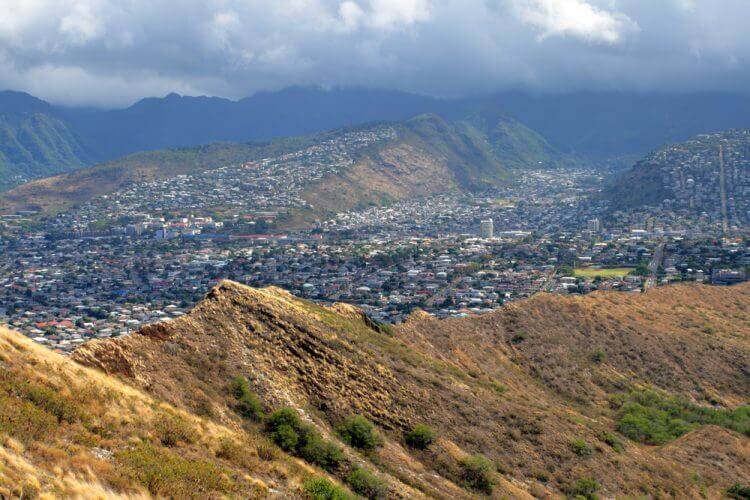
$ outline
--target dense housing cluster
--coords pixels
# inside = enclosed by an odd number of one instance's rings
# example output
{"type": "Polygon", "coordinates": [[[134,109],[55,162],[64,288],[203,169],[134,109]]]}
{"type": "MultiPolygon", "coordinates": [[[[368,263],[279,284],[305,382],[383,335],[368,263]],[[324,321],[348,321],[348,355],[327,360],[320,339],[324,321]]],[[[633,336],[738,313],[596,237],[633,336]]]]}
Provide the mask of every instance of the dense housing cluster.
{"type": "MultiPolygon", "coordinates": [[[[605,181],[600,169],[578,167],[559,170],[528,170],[507,185],[472,194],[455,192],[336,214],[304,231],[283,232],[284,215],[306,205],[301,193],[305,184],[350,166],[360,149],[394,136],[388,127],[341,135],[299,151],[245,165],[223,167],[200,175],[134,185],[59,216],[52,223],[38,224],[29,212],[4,217],[0,227],[0,319],[40,342],[68,352],[87,339],[122,335],[148,323],[183,315],[211,286],[226,278],[257,286],[276,285],[319,302],[344,301],[362,306],[377,321],[399,322],[417,308],[440,317],[461,316],[485,312],[541,291],[556,293],[587,293],[598,288],[635,292],[654,286],[688,280],[726,285],[744,280],[750,261],[747,226],[740,215],[733,219],[731,233],[716,216],[675,209],[675,204],[616,211],[600,196],[605,181]]],[[[727,201],[736,214],[747,200],[745,178],[732,167],[726,169],[733,182],[727,201]]],[[[726,163],[742,161],[727,153],[726,163]]],[[[677,156],[667,156],[679,166],[677,156]]]]}

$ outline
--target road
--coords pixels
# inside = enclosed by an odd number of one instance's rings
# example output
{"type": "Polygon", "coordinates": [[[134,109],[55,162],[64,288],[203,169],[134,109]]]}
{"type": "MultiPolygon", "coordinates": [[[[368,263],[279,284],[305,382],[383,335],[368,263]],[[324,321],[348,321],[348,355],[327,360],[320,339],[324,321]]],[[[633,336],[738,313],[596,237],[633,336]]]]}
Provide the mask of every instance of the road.
{"type": "Polygon", "coordinates": [[[656,286],[657,282],[657,273],[660,265],[662,264],[664,252],[664,247],[665,245],[662,241],[657,247],[651,260],[648,265],[649,271],[649,276],[646,281],[644,287],[644,291],[652,287],[656,286]]]}

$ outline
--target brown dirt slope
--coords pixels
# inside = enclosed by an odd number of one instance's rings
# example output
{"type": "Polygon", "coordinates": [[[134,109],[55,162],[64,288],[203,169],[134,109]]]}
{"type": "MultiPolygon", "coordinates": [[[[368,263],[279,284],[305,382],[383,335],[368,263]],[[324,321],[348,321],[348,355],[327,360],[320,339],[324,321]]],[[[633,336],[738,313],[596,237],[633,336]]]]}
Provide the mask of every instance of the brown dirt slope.
{"type": "Polygon", "coordinates": [[[596,479],[601,495],[717,495],[733,482],[750,483],[748,437],[716,426],[701,427],[665,446],[644,446],[616,434],[615,412],[608,402],[613,395],[636,387],[653,386],[704,404],[709,400],[731,406],[746,403],[750,385],[750,286],[727,288],[683,286],[656,289],[642,295],[599,293],[583,297],[537,296],[482,317],[440,321],[417,315],[391,332],[378,327],[352,306],[321,307],[295,298],[276,288],[258,290],[224,281],[184,318],[145,328],[127,338],[89,343],[76,352],[73,359],[119,376],[156,397],[191,412],[209,406],[216,421],[224,425],[240,425],[226,392],[227,382],[237,375],[245,375],[268,409],[295,406],[326,435],[335,437],[334,427],[345,416],[358,412],[376,423],[385,437],[385,446],[365,456],[347,450],[350,462],[362,461],[388,479],[392,493],[409,484],[411,493],[442,497],[463,496],[460,460],[468,454],[482,453],[498,465],[496,496],[557,495],[574,491],[577,479],[596,479]],[[413,451],[403,444],[403,433],[416,423],[425,423],[437,430],[438,442],[426,451],[413,451]],[[622,451],[611,445],[612,436],[623,443],[622,451]]]}

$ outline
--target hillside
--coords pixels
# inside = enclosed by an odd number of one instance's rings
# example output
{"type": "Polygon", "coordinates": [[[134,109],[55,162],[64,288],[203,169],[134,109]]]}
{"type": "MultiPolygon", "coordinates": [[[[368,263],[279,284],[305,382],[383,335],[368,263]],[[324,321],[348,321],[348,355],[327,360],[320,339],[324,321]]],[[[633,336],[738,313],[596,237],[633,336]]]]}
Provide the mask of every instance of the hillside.
{"type": "Polygon", "coordinates": [[[50,105],[25,94],[4,92],[0,94],[0,191],[27,180],[51,175],[65,171],[80,168],[89,162],[90,158],[77,135],[66,122],[58,117],[50,105]]]}
{"type": "Polygon", "coordinates": [[[523,124],[525,131],[515,126],[513,133],[501,140],[498,152],[509,151],[513,154],[504,160],[513,160],[523,153],[522,159],[547,164],[562,152],[569,156],[620,161],[638,157],[663,144],[687,139],[695,134],[749,126],[750,99],[745,94],[696,94],[674,95],[617,93],[580,93],[557,95],[535,95],[513,92],[463,99],[446,100],[394,91],[353,88],[324,89],[311,87],[294,87],[275,92],[262,92],[238,101],[212,97],[194,97],[171,94],[162,98],[146,98],[124,109],[105,110],[58,107],[20,92],[0,92],[0,120],[5,129],[0,140],[0,157],[6,156],[4,170],[11,177],[22,176],[0,188],[8,187],[24,179],[35,178],[112,160],[138,152],[191,147],[216,142],[266,141],[284,137],[315,134],[328,130],[379,121],[402,121],[421,114],[437,114],[452,123],[471,124],[484,137],[502,129],[495,117],[502,116],[505,124],[510,120],[523,124]],[[559,153],[549,158],[550,147],[559,153]],[[24,126],[18,124],[19,116],[26,121],[24,126]]]}
{"type": "MultiPolygon", "coordinates": [[[[342,422],[355,413],[375,423],[383,444],[363,453],[344,444],[344,465],[329,470],[340,479],[354,462],[375,471],[389,484],[390,492],[410,491],[407,496],[465,497],[470,489],[493,483],[495,497],[560,494],[717,496],[734,483],[750,484],[750,414],[745,406],[750,388],[750,286],[723,288],[684,285],[654,289],[645,294],[597,293],[582,297],[540,295],[481,317],[439,321],[416,313],[405,324],[387,328],[373,323],[352,306],[319,307],[274,288],[259,290],[224,281],[184,318],[147,327],[129,337],[89,343],[74,353],[73,360],[97,368],[185,411],[197,412],[209,407],[215,423],[235,428],[241,420],[225,387],[235,376],[245,376],[265,411],[287,406],[295,407],[321,434],[335,441],[342,422]],[[438,439],[423,451],[406,445],[404,434],[418,424],[430,425],[438,439]],[[475,453],[485,455],[493,464],[476,477],[464,460],[475,453]]],[[[258,425],[245,421],[245,429],[258,425]]]]}
{"type": "Polygon", "coordinates": [[[750,130],[731,130],[720,133],[699,135],[688,141],[666,146],[652,153],[625,172],[605,194],[616,208],[631,208],[644,205],[663,206],[696,214],[706,213],[716,220],[726,219],[731,225],[747,223],[747,211],[750,206],[750,200],[747,195],[750,184],[750,130]]]}
{"type": "Polygon", "coordinates": [[[200,416],[187,413],[117,380],[77,364],[10,331],[0,328],[0,497],[7,498],[89,498],[202,497],[236,496],[247,498],[267,497],[273,493],[287,497],[301,496],[304,480],[326,474],[279,452],[259,432],[234,425],[223,425],[200,411],[200,416]]]}
{"type": "MultiPolygon", "coordinates": [[[[261,159],[270,159],[282,169],[289,161],[303,161],[309,155],[319,154],[321,148],[332,147],[345,150],[309,162],[337,164],[342,154],[352,161],[349,165],[306,183],[301,196],[314,207],[315,215],[412,197],[428,195],[453,189],[472,190],[503,181],[509,174],[509,170],[483,141],[434,115],[423,115],[404,122],[353,127],[307,137],[285,139],[264,143],[222,143],[196,148],[187,148],[135,154],[116,161],[25,184],[0,195],[0,211],[27,209],[52,212],[73,207],[103,195],[113,193],[130,185],[189,174],[199,181],[211,182],[211,169],[261,159]],[[347,142],[352,134],[367,134],[379,130],[387,126],[396,137],[385,136],[364,147],[347,142]],[[286,153],[294,153],[301,158],[284,159],[286,153]]],[[[299,216],[302,220],[310,215],[308,210],[299,216]]]]}

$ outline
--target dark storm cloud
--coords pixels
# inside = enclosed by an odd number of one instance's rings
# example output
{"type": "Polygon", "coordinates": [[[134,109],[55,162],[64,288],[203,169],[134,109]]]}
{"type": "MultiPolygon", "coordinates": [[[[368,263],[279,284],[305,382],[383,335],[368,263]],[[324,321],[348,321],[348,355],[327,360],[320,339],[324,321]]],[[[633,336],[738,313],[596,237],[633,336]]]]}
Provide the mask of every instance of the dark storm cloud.
{"type": "Polygon", "coordinates": [[[255,91],[301,84],[378,86],[439,95],[460,95],[514,88],[553,91],[580,89],[709,90],[744,90],[750,82],[750,46],[744,24],[750,13],[748,0],[212,0],[0,0],[0,88],[22,89],[57,102],[120,106],[143,96],[174,92],[242,97],[255,91]]]}

